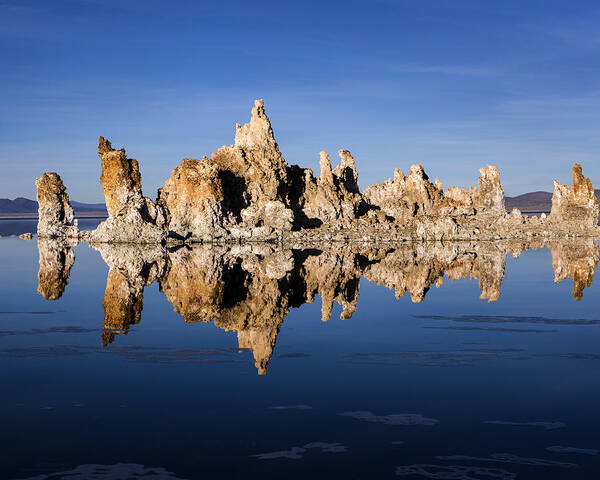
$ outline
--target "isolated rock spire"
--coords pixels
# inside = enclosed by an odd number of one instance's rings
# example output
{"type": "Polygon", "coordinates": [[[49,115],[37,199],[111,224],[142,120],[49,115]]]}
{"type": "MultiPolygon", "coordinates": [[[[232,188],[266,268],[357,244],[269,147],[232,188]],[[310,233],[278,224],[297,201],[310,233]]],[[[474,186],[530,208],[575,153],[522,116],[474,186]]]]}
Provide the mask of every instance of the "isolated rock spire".
{"type": "Polygon", "coordinates": [[[161,206],[142,195],[141,177],[137,160],[127,158],[125,149],[114,150],[109,141],[99,136],[98,153],[101,160],[102,172],[100,179],[109,216],[107,220],[103,221],[91,235],[90,240],[94,242],[153,243],[161,243],[166,238],[166,232],[164,228],[166,221],[165,214],[161,206]]]}
{"type": "Polygon", "coordinates": [[[56,173],[45,173],[36,180],[36,184],[38,207],[38,222],[37,229],[39,237],[76,237],[78,234],[78,228],[74,223],[74,213],[70,203],[69,198],[60,176],[56,173]]]}

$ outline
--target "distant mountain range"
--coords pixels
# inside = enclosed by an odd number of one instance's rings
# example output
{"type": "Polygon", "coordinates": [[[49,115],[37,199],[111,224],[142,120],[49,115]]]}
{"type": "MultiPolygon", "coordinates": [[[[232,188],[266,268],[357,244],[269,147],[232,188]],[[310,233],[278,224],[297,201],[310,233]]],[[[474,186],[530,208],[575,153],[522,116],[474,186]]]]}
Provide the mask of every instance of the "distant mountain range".
{"type": "MultiPolygon", "coordinates": [[[[536,191],[538,192],[530,192],[518,196],[505,198],[505,203],[507,211],[510,212],[514,208],[516,208],[523,212],[548,212],[551,210],[552,200],[552,192],[536,191]]],[[[595,192],[596,197],[600,200],[600,190],[596,189],[595,192]]]]}
{"type": "MultiPolygon", "coordinates": [[[[38,211],[38,204],[36,201],[21,197],[19,197],[13,200],[7,199],[0,199],[0,216],[36,216],[38,211]]],[[[71,201],[71,205],[72,205],[76,215],[85,216],[95,215],[100,216],[107,215],[106,207],[104,203],[96,203],[94,204],[71,201]]]]}
{"type": "MultiPolygon", "coordinates": [[[[537,191],[523,194],[518,196],[505,198],[505,204],[508,212],[512,211],[513,208],[517,208],[523,212],[547,212],[551,210],[552,198],[552,192],[537,191]]],[[[0,199],[0,216],[37,215],[38,207],[37,202],[23,197],[20,197],[13,200],[7,199],[0,199]]],[[[70,201],[76,215],[85,216],[95,215],[100,216],[107,215],[106,207],[104,203],[85,203],[74,201],[70,201]]],[[[595,193],[600,201],[600,190],[596,189],[595,193]]]]}

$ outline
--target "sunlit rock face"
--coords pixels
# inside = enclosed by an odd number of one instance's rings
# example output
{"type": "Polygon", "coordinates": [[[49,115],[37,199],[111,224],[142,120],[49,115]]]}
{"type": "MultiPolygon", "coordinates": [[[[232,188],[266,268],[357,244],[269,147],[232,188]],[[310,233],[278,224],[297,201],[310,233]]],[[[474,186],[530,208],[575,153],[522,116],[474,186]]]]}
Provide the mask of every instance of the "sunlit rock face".
{"type": "Polygon", "coordinates": [[[37,292],[48,300],[56,300],[61,297],[68,283],[71,269],[75,261],[75,255],[72,248],[77,245],[77,239],[55,238],[38,238],[39,265],[38,278],[38,287],[37,292]]]}
{"type": "Polygon", "coordinates": [[[124,149],[117,150],[113,149],[109,141],[99,136],[98,154],[101,160],[102,168],[101,182],[109,218],[101,223],[91,234],[91,241],[98,242],[143,243],[161,243],[166,237],[164,226],[166,222],[165,213],[161,205],[157,204],[142,194],[141,179],[137,160],[127,158],[126,154],[124,149]]]}
{"type": "Polygon", "coordinates": [[[140,322],[143,305],[143,294],[144,288],[163,276],[167,265],[166,251],[160,246],[115,245],[107,244],[98,244],[93,247],[98,250],[109,267],[106,287],[103,301],[104,317],[102,336],[103,347],[113,342],[116,333],[127,333],[129,326],[140,322]]]}
{"type": "Polygon", "coordinates": [[[498,167],[494,165],[489,165],[488,168],[480,168],[480,176],[478,182],[478,189],[473,192],[473,203],[477,213],[499,217],[503,217],[506,215],[505,198],[504,192],[501,185],[498,167]]]}
{"type": "Polygon", "coordinates": [[[167,228],[171,236],[193,241],[204,240],[209,241],[224,234],[223,224],[226,219],[224,218],[223,203],[225,198],[222,179],[219,170],[211,160],[205,157],[200,161],[193,159],[184,159],[179,167],[173,170],[171,177],[167,179],[164,187],[159,190],[158,202],[162,205],[167,213],[167,228]]]}
{"type": "Polygon", "coordinates": [[[225,196],[225,209],[249,228],[263,226],[279,230],[291,230],[293,221],[293,213],[287,206],[287,164],[280,152],[268,117],[265,112],[263,100],[256,100],[250,122],[244,125],[236,124],[235,144],[231,146],[224,146],[212,154],[212,161],[219,168],[225,196]]]}
{"type": "Polygon", "coordinates": [[[407,176],[399,169],[395,169],[393,179],[388,179],[384,183],[374,185],[365,189],[363,195],[366,201],[373,206],[377,207],[396,222],[404,224],[416,216],[436,215],[443,201],[443,192],[441,188],[441,184],[435,185],[430,182],[421,165],[412,165],[407,176]]]}
{"type": "Polygon", "coordinates": [[[573,181],[572,188],[557,181],[554,181],[554,191],[552,199],[552,206],[550,218],[553,222],[578,230],[582,227],[597,227],[600,208],[590,179],[583,176],[581,165],[575,164],[572,169],[573,181]]]}
{"type": "MultiPolygon", "coordinates": [[[[404,224],[414,221],[426,222],[426,228],[417,231],[417,236],[422,238],[425,231],[439,230],[451,238],[459,235],[459,228],[455,222],[451,223],[447,220],[451,217],[467,216],[476,214],[500,217],[505,216],[504,193],[500,183],[498,167],[491,165],[480,170],[478,189],[465,189],[452,186],[444,193],[441,182],[437,179],[432,184],[421,165],[411,165],[408,176],[396,168],[393,178],[365,189],[363,196],[368,203],[378,208],[395,221],[404,224]]],[[[440,237],[433,233],[430,237],[440,237]]]]}
{"type": "Polygon", "coordinates": [[[70,203],[66,189],[59,175],[55,173],[45,173],[36,180],[36,185],[39,217],[38,221],[37,230],[39,237],[78,237],[78,227],[73,224],[74,220],[74,213],[70,203]]]}
{"type": "Polygon", "coordinates": [[[555,275],[554,282],[559,282],[567,278],[571,278],[573,282],[573,298],[577,301],[581,300],[584,289],[591,285],[600,258],[598,246],[598,241],[591,239],[574,240],[572,239],[563,239],[552,241],[549,245],[552,255],[552,264],[555,275]]]}

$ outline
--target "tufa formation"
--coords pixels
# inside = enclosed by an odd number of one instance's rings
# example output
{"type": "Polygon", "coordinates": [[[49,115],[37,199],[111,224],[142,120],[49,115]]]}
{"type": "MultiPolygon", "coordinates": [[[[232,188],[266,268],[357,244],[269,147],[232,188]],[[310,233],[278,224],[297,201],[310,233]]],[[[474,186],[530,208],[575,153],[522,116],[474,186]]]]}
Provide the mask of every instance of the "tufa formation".
{"type": "Polygon", "coordinates": [[[38,230],[39,237],[86,237],[94,243],[130,243],[155,244],[185,242],[222,243],[240,243],[250,241],[321,243],[325,241],[354,241],[385,242],[433,240],[487,240],[538,237],[599,236],[598,218],[600,209],[590,180],[584,176],[580,165],[573,166],[573,187],[555,181],[551,215],[528,217],[515,210],[507,215],[498,168],[492,165],[481,169],[477,188],[459,188],[452,186],[444,190],[438,178],[432,183],[421,165],[412,165],[407,175],[396,168],[393,178],[360,191],[355,159],[348,150],[339,150],[340,163],[333,169],[328,153],[320,152],[320,175],[316,177],[311,169],[288,165],[280,151],[262,100],[256,100],[249,123],[236,126],[235,145],[221,147],[208,158],[185,158],[166,181],[155,201],[143,196],[138,161],[127,157],[124,149],[114,150],[109,142],[100,136],[98,150],[102,168],[101,181],[109,216],[94,232],[84,234],[78,231],[64,186],[56,173],[46,173],[36,181],[40,206],[38,230]]]}

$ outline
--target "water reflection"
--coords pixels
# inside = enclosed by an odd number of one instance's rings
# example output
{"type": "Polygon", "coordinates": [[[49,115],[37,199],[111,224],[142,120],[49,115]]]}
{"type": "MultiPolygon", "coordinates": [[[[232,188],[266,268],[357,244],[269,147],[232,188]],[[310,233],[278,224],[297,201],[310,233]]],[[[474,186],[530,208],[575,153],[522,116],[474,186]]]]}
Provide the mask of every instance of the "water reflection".
{"type": "MultiPolygon", "coordinates": [[[[264,244],[225,246],[182,246],[172,249],[157,246],[104,244],[91,245],[99,252],[109,268],[103,303],[104,322],[101,340],[103,347],[113,342],[118,334],[127,334],[130,325],[140,323],[145,287],[156,282],[174,309],[187,322],[211,322],[223,330],[237,332],[239,348],[252,350],[258,374],[265,374],[282,324],[290,309],[313,301],[318,294],[321,298],[321,319],[328,322],[335,302],[342,306],[341,319],[348,319],[357,310],[360,277],[395,291],[396,299],[408,293],[413,302],[422,302],[431,286],[441,287],[444,279],[478,279],[482,299],[492,302],[498,300],[505,272],[506,258],[509,253],[516,258],[527,249],[550,248],[556,283],[570,277],[573,282],[573,299],[580,300],[586,287],[590,287],[599,258],[598,241],[591,239],[562,239],[536,242],[434,243],[402,244],[393,246],[373,247],[357,245],[333,245],[317,249],[286,248],[264,244]]],[[[58,240],[39,240],[39,278],[38,292],[48,300],[58,300],[64,291],[75,259],[71,243],[58,240]]],[[[482,321],[467,318],[447,317],[456,322],[482,321]]],[[[457,326],[447,328],[479,328],[483,327],[457,326]]],[[[495,317],[490,322],[503,323],[495,317]]]]}

